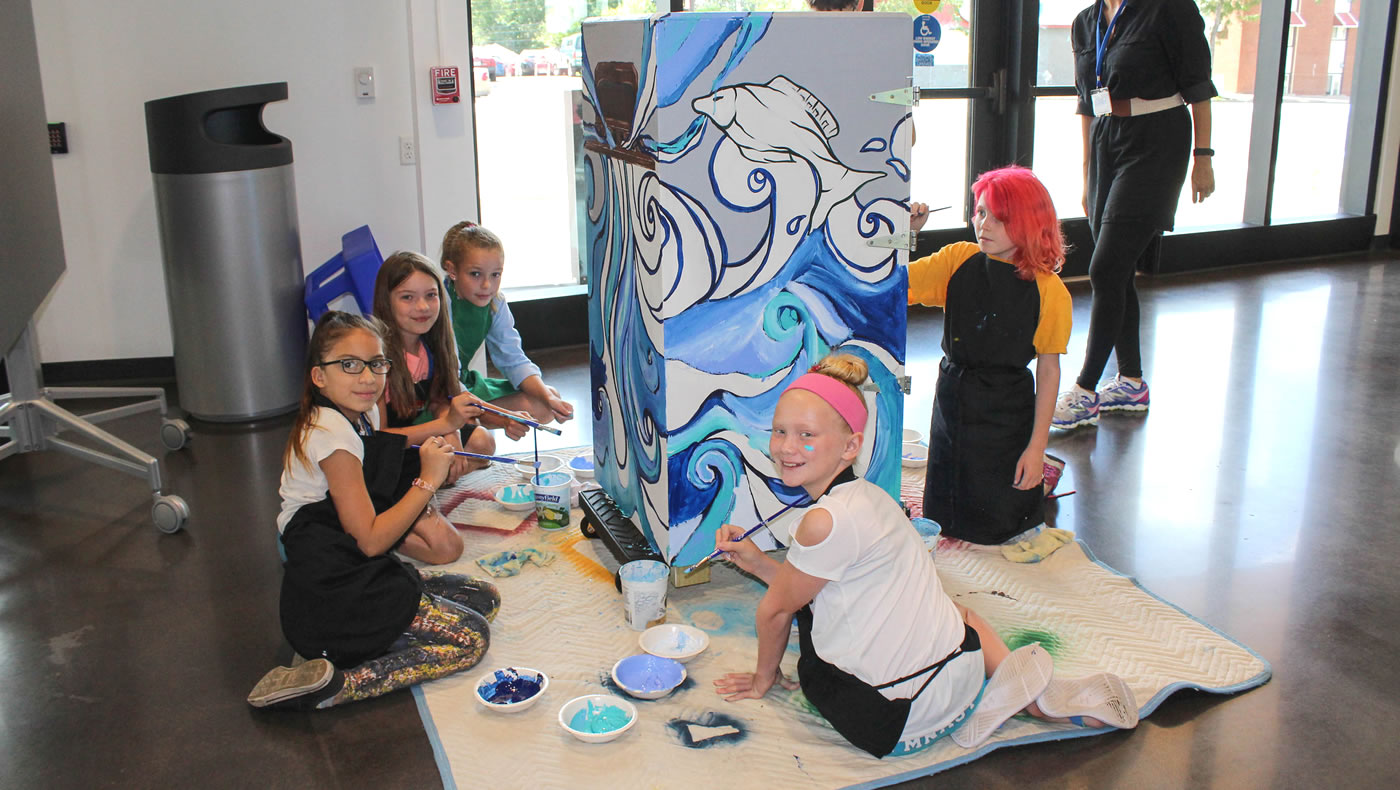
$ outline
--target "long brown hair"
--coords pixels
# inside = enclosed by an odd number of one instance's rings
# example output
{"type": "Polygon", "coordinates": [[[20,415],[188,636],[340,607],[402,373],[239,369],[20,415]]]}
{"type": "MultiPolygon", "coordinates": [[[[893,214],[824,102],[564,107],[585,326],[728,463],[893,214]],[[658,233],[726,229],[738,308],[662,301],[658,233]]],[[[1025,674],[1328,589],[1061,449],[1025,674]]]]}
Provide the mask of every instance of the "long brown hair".
{"type": "Polygon", "coordinates": [[[312,380],[311,371],[324,360],[324,355],[338,340],[354,331],[361,330],[368,331],[383,340],[386,334],[386,328],[383,323],[373,316],[366,317],[341,311],[328,311],[317,322],[308,344],[303,390],[298,411],[282,455],[283,470],[289,470],[293,458],[309,469],[311,464],[305,450],[306,437],[310,429],[313,415],[317,406],[314,399],[319,390],[312,380]]]}
{"type": "Polygon", "coordinates": [[[428,389],[428,403],[433,405],[444,404],[457,394],[460,387],[456,376],[457,362],[453,333],[444,312],[450,309],[442,281],[427,258],[417,253],[403,251],[392,254],[382,265],[376,279],[373,313],[389,328],[385,336],[386,356],[394,363],[387,380],[390,408],[398,418],[412,418],[419,409],[411,373],[408,368],[402,336],[395,324],[391,292],[417,271],[431,277],[438,294],[439,304],[439,318],[421,338],[433,359],[433,372],[428,389]]]}

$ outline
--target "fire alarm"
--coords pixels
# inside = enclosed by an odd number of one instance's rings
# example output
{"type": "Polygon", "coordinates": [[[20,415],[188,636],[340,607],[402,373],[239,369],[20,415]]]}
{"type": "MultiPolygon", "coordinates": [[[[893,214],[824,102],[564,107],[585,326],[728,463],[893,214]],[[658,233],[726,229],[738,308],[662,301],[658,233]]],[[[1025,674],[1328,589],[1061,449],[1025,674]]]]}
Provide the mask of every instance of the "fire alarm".
{"type": "Polygon", "coordinates": [[[460,92],[458,74],[458,68],[453,66],[446,67],[432,67],[430,71],[433,101],[434,104],[446,104],[460,102],[460,92]]]}

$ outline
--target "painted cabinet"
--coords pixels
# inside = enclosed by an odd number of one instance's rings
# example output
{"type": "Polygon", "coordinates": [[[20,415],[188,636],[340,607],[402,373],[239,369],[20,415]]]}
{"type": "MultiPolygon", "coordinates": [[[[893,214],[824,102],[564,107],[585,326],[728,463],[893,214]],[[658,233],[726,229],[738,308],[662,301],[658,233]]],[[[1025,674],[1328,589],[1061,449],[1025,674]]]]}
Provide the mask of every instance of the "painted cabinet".
{"type": "MultiPolygon", "coordinates": [[[[715,529],[725,522],[747,527],[806,496],[778,482],[767,452],[772,411],[784,387],[835,347],[864,358],[871,367],[870,422],[857,471],[899,497],[908,254],[869,241],[908,230],[910,108],[871,100],[871,94],[909,86],[909,17],[897,14],[753,13],[685,13],[584,23],[584,109],[592,431],[599,482],[669,560],[687,566],[713,550],[715,529]]],[[[777,519],[773,534],[786,544],[794,518],[777,519]]]]}

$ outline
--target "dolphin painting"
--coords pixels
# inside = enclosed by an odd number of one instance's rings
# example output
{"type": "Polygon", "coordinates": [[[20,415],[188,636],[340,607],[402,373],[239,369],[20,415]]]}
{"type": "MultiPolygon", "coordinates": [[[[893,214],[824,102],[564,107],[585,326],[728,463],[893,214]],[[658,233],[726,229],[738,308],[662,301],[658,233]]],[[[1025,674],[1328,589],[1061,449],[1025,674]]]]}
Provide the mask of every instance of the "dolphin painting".
{"type": "Polygon", "coordinates": [[[742,83],[728,86],[692,101],[692,108],[712,121],[736,144],[743,158],[760,163],[804,161],[813,169],[817,187],[817,198],[810,216],[810,227],[818,227],[825,222],[833,207],[852,197],[861,186],[886,174],[880,172],[860,171],[848,167],[837,159],[828,141],[840,131],[836,119],[814,94],[783,76],[776,76],[766,84],[742,83]]]}

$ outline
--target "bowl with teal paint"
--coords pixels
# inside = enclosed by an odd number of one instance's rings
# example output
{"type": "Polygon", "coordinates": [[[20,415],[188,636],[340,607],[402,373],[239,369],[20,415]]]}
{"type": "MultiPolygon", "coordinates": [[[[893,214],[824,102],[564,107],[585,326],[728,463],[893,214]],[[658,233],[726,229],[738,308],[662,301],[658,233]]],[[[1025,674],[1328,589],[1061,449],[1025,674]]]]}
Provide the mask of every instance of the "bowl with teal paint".
{"type": "Polygon", "coordinates": [[[685,663],[697,656],[708,647],[710,640],[709,635],[701,629],[689,625],[666,623],[649,628],[639,636],[640,647],[649,654],[685,663]]]}
{"type": "Polygon", "coordinates": [[[497,489],[494,495],[495,500],[505,509],[515,511],[524,511],[531,510],[534,506],[534,494],[532,485],[525,483],[521,484],[509,485],[497,489]]]}
{"type": "Polygon", "coordinates": [[[684,665],[673,659],[644,653],[626,657],[618,661],[612,669],[612,678],[619,688],[631,696],[641,699],[654,700],[668,695],[685,680],[687,673],[684,665]]]}
{"type": "Polygon", "coordinates": [[[580,740],[589,743],[605,743],[616,739],[633,727],[637,719],[637,709],[632,703],[622,698],[606,694],[593,694],[572,699],[560,709],[558,720],[562,728],[580,740]]]}
{"type": "Polygon", "coordinates": [[[905,443],[923,443],[923,435],[918,429],[906,428],[903,431],[903,437],[902,441],[905,443]]]}
{"type": "Polygon", "coordinates": [[[478,679],[475,688],[476,699],[484,707],[494,712],[505,713],[517,713],[533,707],[543,696],[549,685],[549,678],[544,672],[526,667],[507,667],[491,671],[478,679]]]}

